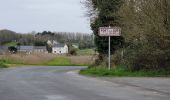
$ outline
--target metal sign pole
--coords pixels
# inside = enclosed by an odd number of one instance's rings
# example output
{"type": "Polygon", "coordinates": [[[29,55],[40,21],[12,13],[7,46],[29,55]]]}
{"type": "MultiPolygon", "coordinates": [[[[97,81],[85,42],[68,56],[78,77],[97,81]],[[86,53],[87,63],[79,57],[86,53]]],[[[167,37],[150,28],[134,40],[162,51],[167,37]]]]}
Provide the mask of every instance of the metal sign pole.
{"type": "Polygon", "coordinates": [[[120,36],[121,32],[120,34],[121,29],[118,27],[112,27],[108,26],[110,27],[100,27],[99,30],[99,36],[108,36],[108,69],[111,70],[111,49],[110,51],[111,47],[111,36],[120,36]]]}
{"type": "Polygon", "coordinates": [[[110,43],[111,45],[110,40],[110,35],[109,38],[109,47],[108,51],[109,49],[108,54],[108,69],[111,70],[111,59],[110,54],[111,56],[110,51],[110,43]]]}

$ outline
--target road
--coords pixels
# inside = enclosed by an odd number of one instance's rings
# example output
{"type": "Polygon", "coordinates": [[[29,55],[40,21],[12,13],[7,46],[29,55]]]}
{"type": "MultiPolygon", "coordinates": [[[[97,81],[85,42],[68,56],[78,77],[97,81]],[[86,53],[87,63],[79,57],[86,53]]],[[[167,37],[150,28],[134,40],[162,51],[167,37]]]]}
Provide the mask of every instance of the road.
{"type": "Polygon", "coordinates": [[[74,71],[81,69],[83,67],[47,67],[43,66],[41,67],[24,67],[2,70],[0,72],[0,100],[170,100],[170,95],[167,93],[141,88],[131,85],[123,84],[115,82],[111,82],[96,78],[80,76],[74,71]]]}

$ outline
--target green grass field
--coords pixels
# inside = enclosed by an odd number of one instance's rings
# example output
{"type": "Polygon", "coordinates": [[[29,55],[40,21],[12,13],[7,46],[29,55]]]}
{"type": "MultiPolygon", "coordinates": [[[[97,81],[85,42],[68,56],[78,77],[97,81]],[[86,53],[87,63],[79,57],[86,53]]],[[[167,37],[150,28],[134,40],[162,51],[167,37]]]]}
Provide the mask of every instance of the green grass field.
{"type": "Polygon", "coordinates": [[[24,65],[26,65],[21,61],[9,59],[0,59],[0,68],[6,68],[15,66],[24,65]]]}
{"type": "Polygon", "coordinates": [[[56,58],[52,60],[47,63],[45,63],[45,65],[52,66],[65,66],[74,65],[72,64],[70,59],[65,57],[59,57],[57,58],[56,58]]]}
{"type": "Polygon", "coordinates": [[[37,64],[29,64],[16,61],[8,59],[1,59],[0,62],[0,68],[7,68],[8,65],[9,67],[14,65],[18,66],[23,65],[32,65],[39,66],[37,65],[51,66],[69,66],[74,65],[70,62],[72,61],[68,58],[63,57],[60,57],[56,58],[47,62],[48,63],[42,63],[44,62],[37,64]]]}
{"type": "Polygon", "coordinates": [[[5,64],[1,63],[0,64],[0,68],[7,68],[7,66],[5,64]]]}
{"type": "Polygon", "coordinates": [[[87,55],[85,56],[90,55],[94,55],[95,53],[94,49],[87,49],[79,50],[78,48],[77,53],[77,55],[87,55]]]}
{"type": "Polygon", "coordinates": [[[0,60],[1,66],[6,65],[10,67],[12,67],[26,65],[43,66],[83,66],[90,65],[92,63],[91,58],[90,56],[56,56],[51,54],[43,55],[38,55],[34,54],[30,55],[14,54],[12,55],[4,55],[0,57],[0,60]]]}
{"type": "Polygon", "coordinates": [[[10,42],[3,45],[7,46],[17,46],[17,42],[10,42]]]}
{"type": "Polygon", "coordinates": [[[162,71],[133,71],[135,72],[126,70],[119,68],[121,69],[113,69],[109,70],[104,68],[88,68],[86,69],[82,69],[80,72],[81,75],[93,76],[106,77],[104,76],[110,77],[114,77],[112,76],[117,77],[170,77],[170,72],[162,71]]]}
{"type": "Polygon", "coordinates": [[[7,68],[8,67],[5,63],[4,61],[0,60],[0,68],[7,68]]]}

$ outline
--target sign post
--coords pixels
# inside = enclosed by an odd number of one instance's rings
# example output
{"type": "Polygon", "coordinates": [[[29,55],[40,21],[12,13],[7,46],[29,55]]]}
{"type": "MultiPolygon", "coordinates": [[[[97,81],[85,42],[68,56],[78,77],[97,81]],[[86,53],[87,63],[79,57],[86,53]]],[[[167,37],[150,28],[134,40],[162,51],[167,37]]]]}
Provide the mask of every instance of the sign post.
{"type": "Polygon", "coordinates": [[[109,49],[108,53],[109,51],[108,56],[109,56],[108,61],[108,65],[109,71],[111,68],[111,59],[110,54],[111,56],[110,49],[110,43],[111,45],[110,40],[110,35],[109,37],[109,49]]]}
{"type": "Polygon", "coordinates": [[[107,36],[108,38],[108,68],[110,71],[111,67],[111,55],[110,48],[111,50],[111,45],[110,40],[111,42],[111,36],[120,36],[121,34],[121,29],[118,27],[112,27],[108,26],[110,27],[100,27],[99,30],[99,36],[107,36]]]}

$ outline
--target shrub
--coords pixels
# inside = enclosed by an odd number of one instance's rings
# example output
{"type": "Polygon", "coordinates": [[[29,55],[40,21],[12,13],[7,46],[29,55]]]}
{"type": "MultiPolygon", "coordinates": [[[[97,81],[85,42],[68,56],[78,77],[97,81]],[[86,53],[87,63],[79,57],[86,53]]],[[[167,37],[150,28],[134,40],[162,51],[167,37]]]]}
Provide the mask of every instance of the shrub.
{"type": "Polygon", "coordinates": [[[5,61],[1,61],[0,59],[0,68],[7,68],[7,67],[4,62],[5,61]]]}
{"type": "Polygon", "coordinates": [[[8,47],[8,50],[12,53],[16,53],[17,52],[17,48],[13,46],[9,46],[11,47],[8,47]]]}
{"type": "Polygon", "coordinates": [[[122,63],[128,67],[128,69],[133,70],[170,70],[169,62],[168,55],[164,50],[161,50],[150,45],[146,45],[146,44],[140,47],[134,47],[136,46],[126,48],[124,54],[123,58],[121,59],[122,63]]]}
{"type": "Polygon", "coordinates": [[[70,50],[69,54],[73,55],[77,55],[77,53],[75,49],[71,49],[73,50],[70,50]]]}

